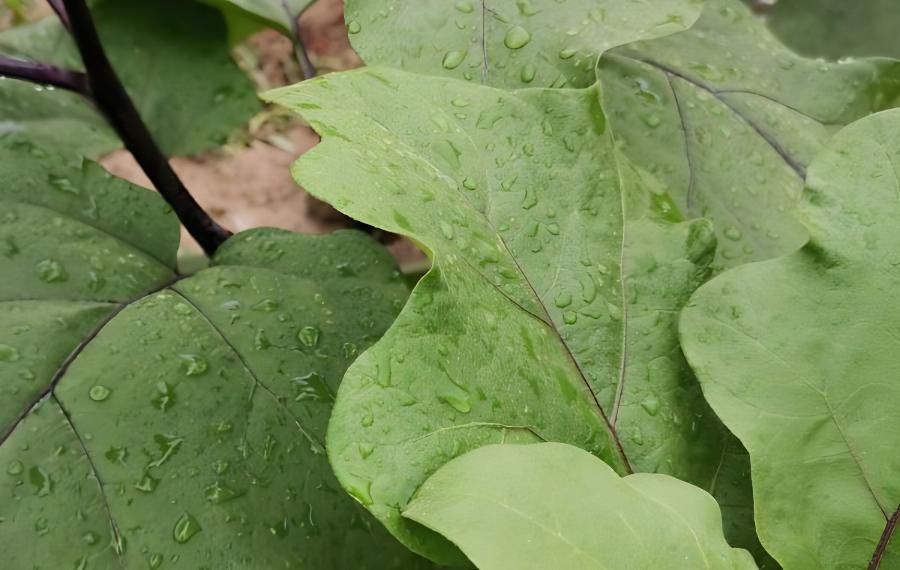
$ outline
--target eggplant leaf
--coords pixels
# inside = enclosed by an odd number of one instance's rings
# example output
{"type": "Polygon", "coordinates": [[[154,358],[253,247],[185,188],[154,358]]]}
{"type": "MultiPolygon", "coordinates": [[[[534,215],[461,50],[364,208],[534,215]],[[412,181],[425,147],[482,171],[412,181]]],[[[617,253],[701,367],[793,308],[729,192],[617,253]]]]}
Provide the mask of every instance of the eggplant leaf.
{"type": "Polygon", "coordinates": [[[323,137],[323,142],[297,162],[295,177],[309,190],[358,220],[414,238],[432,253],[434,263],[393,328],[347,372],[328,434],[331,460],[341,483],[411,548],[445,564],[462,559],[447,543],[399,515],[417,487],[448,459],[481,445],[503,441],[561,441],[592,451],[623,474],[631,469],[667,472],[710,487],[725,448],[725,432],[706,406],[678,348],[676,315],[682,304],[705,278],[714,255],[715,238],[707,221],[677,224],[658,221],[665,204],[616,152],[594,88],[579,90],[529,90],[513,93],[449,79],[420,76],[394,70],[373,69],[332,75],[266,94],[271,99],[299,112],[323,137]]]}
{"type": "MultiPolygon", "coordinates": [[[[94,163],[24,176],[0,186],[0,302],[0,545],[35,544],[35,548],[6,548],[3,565],[9,568],[177,568],[290,567],[315,569],[431,567],[398,544],[340,489],[327,462],[324,446],[325,430],[338,383],[349,363],[387,328],[403,304],[407,292],[389,255],[369,238],[351,231],[315,238],[269,229],[247,231],[230,239],[217,251],[212,267],[188,278],[174,275],[178,223],[157,195],[112,178],[94,163]]],[[[22,150],[19,170],[28,168],[31,151],[22,150]]]]}
{"type": "Polygon", "coordinates": [[[900,211],[900,111],[887,111],[854,123],[835,136],[828,149],[812,163],[802,209],[812,238],[802,249],[788,257],[733,269],[698,290],[681,318],[681,338],[686,353],[713,408],[749,450],[757,511],[757,528],[763,544],[786,569],[895,568],[900,564],[900,547],[890,539],[900,513],[900,414],[900,384],[896,381],[900,343],[900,303],[895,298],[900,287],[900,238],[896,224],[900,211]]]}
{"type": "Polygon", "coordinates": [[[900,14],[895,0],[861,0],[851,3],[841,0],[792,0],[777,2],[766,10],[766,20],[772,30],[784,43],[800,53],[813,57],[822,57],[834,59],[851,56],[881,56],[900,57],[900,36],[896,33],[900,23],[900,14]]]}
{"type": "Polygon", "coordinates": [[[625,153],[658,177],[685,218],[706,217],[713,221],[720,239],[718,266],[728,267],[792,252],[806,240],[805,231],[793,214],[807,166],[835,128],[894,104],[900,90],[900,60],[874,59],[830,63],[802,58],[787,50],[738,0],[709,0],[701,17],[691,30],[651,42],[642,42],[611,51],[599,61],[598,74],[611,125],[625,153]]]}
{"type": "MultiPolygon", "coordinates": [[[[231,132],[243,126],[260,108],[252,83],[230,58],[225,22],[216,10],[191,1],[177,0],[156,0],[149,2],[134,0],[100,0],[91,8],[99,33],[112,63],[160,146],[168,154],[192,154],[223,144],[231,132]]],[[[122,145],[119,139],[89,102],[74,93],[40,87],[22,81],[4,81],[0,87],[0,133],[35,141],[39,136],[44,144],[63,149],[77,148],[84,156],[97,157],[122,145]]],[[[0,33],[0,53],[14,57],[30,59],[74,69],[83,69],[78,52],[68,34],[54,16],[0,33]]]]}
{"type": "Polygon", "coordinates": [[[467,79],[507,88],[535,86],[588,86],[598,77],[610,128],[624,154],[653,177],[670,196],[676,217],[711,219],[720,240],[717,267],[728,267],[793,251],[805,241],[805,231],[792,215],[808,164],[834,128],[894,104],[900,92],[900,62],[888,58],[831,63],[802,58],[789,51],[737,0],[708,0],[698,21],[688,31],[670,34],[693,23],[699,8],[694,2],[669,3],[670,10],[627,2],[607,2],[605,18],[596,17],[597,2],[517,2],[502,10],[478,8],[466,13],[473,2],[392,2],[397,8],[378,18],[384,3],[370,0],[350,0],[348,8],[348,23],[354,45],[367,63],[394,66],[418,72],[467,79]],[[533,36],[524,48],[517,50],[504,47],[505,34],[516,29],[533,28],[533,36]],[[654,29],[655,17],[680,7],[680,23],[654,29]],[[480,74],[482,37],[494,63],[482,78],[480,74]],[[528,63],[542,70],[538,79],[527,82],[520,77],[532,77],[528,63]],[[551,24],[533,25],[518,21],[530,18],[551,24]],[[629,39],[641,41],[615,48],[629,39]],[[480,21],[490,22],[485,35],[480,21]]]}
{"type": "Polygon", "coordinates": [[[595,66],[598,56],[608,49],[638,40],[664,36],[687,29],[699,16],[703,0],[652,0],[638,3],[613,0],[570,0],[564,4],[556,0],[501,0],[488,3],[472,0],[346,0],[346,23],[353,47],[369,65],[396,67],[427,74],[439,74],[499,87],[588,87],[595,82],[595,66]]]}
{"type": "Polygon", "coordinates": [[[530,445],[489,445],[449,461],[425,482],[404,512],[404,516],[425,525],[458,544],[480,570],[544,570],[550,568],[577,570],[677,568],[732,570],[757,570],[750,553],[729,547],[723,536],[721,517],[715,500],[702,490],[663,474],[633,474],[621,479],[608,465],[583,450],[556,442],[530,445]]]}

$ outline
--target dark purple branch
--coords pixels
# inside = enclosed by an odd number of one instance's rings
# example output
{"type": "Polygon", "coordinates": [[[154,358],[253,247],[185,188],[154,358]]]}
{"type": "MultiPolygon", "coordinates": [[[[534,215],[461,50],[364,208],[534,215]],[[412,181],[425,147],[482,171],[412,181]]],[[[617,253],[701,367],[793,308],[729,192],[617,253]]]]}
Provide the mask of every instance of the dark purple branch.
{"type": "Polygon", "coordinates": [[[69,18],[71,32],[83,60],[93,101],[105,116],[155,187],[173,209],[184,226],[208,255],[212,255],[221,244],[233,234],[217,224],[197,203],[173,170],[166,157],[156,143],[108,59],[100,41],[89,10],[84,0],[62,0],[66,12],[69,18]]]}
{"type": "Polygon", "coordinates": [[[43,85],[49,85],[78,93],[85,96],[89,96],[89,91],[87,77],[81,72],[60,68],[52,65],[18,59],[0,55],[0,76],[8,77],[27,81],[43,85]]]}
{"type": "Polygon", "coordinates": [[[317,75],[317,71],[310,60],[306,49],[301,38],[299,26],[299,16],[291,12],[286,0],[282,0],[282,6],[291,23],[291,40],[293,44],[295,57],[305,79],[311,79],[317,75]]]}
{"type": "Polygon", "coordinates": [[[900,519],[900,504],[888,519],[884,530],[868,566],[866,570],[879,570],[881,563],[898,523],[898,519],[900,519]]]}
{"type": "Polygon", "coordinates": [[[70,28],[70,24],[68,15],[62,0],[48,0],[49,4],[56,14],[63,25],[68,29],[70,28]]]}

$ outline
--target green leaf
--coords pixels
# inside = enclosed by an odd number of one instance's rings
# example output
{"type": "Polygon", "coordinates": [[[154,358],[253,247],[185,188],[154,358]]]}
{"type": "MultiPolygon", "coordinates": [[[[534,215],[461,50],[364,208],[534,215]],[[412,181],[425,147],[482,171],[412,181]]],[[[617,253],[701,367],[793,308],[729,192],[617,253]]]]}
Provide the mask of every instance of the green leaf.
{"type": "Polygon", "coordinates": [[[757,528],[762,542],[777,560],[790,570],[853,568],[895,568],[900,562],[897,540],[888,542],[879,566],[872,559],[881,538],[888,538],[898,517],[900,457],[897,435],[900,431],[900,389],[895,381],[900,334],[897,293],[900,283],[900,237],[896,222],[900,209],[900,111],[887,111],[862,120],[841,131],[810,168],[803,209],[811,237],[801,250],[781,259],[740,267],[724,274],[698,290],[681,319],[682,344],[712,406],[749,450],[757,511],[757,528]]]}
{"type": "Polygon", "coordinates": [[[894,0],[862,0],[851,3],[840,0],[792,0],[778,2],[766,9],[766,20],[772,30],[784,43],[800,53],[813,57],[823,57],[834,59],[850,56],[881,56],[900,57],[900,39],[896,32],[900,24],[900,13],[894,0]]]}
{"type": "Polygon", "coordinates": [[[30,149],[19,148],[19,176],[0,187],[0,432],[0,544],[40,544],[40,548],[7,548],[3,565],[10,568],[233,567],[336,569],[429,568],[403,548],[338,488],[322,446],[332,402],[345,367],[387,329],[408,293],[387,251],[362,234],[347,231],[323,237],[303,236],[272,229],[252,230],[231,238],[217,251],[212,267],[187,278],[173,273],[179,226],[158,195],[114,179],[92,162],[79,167],[54,166],[45,176],[30,149]]]}
{"type": "Polygon", "coordinates": [[[637,40],[659,37],[685,30],[698,18],[702,2],[698,0],[654,0],[639,3],[610,0],[570,0],[564,3],[554,0],[504,0],[487,3],[472,0],[347,0],[345,5],[347,26],[353,46],[368,65],[396,67],[427,74],[440,74],[499,87],[588,87],[595,81],[594,67],[600,54],[611,48],[637,40]]]}
{"type": "Polygon", "coordinates": [[[716,240],[707,221],[677,224],[659,221],[667,200],[617,155],[594,88],[579,90],[527,90],[513,93],[453,80],[371,69],[332,75],[270,93],[267,97],[300,113],[322,136],[324,141],[299,161],[294,174],[304,187],[356,219],[412,238],[430,251],[435,265],[416,288],[409,304],[383,340],[354,364],[343,382],[329,430],[330,459],[342,484],[411,548],[445,564],[460,559],[448,544],[399,516],[415,489],[448,459],[481,445],[503,441],[562,441],[591,451],[624,473],[630,469],[668,472],[705,486],[711,486],[725,445],[725,433],[706,405],[677,347],[676,312],[708,274],[716,240]]]}
{"type": "Polygon", "coordinates": [[[315,0],[201,0],[204,2],[228,10],[232,10],[236,13],[262,24],[276,29],[286,35],[293,38],[293,31],[296,21],[304,10],[310,6],[315,0]]]}
{"type": "MultiPolygon", "coordinates": [[[[250,81],[230,58],[224,20],[215,10],[184,0],[160,0],[152,2],[104,0],[96,3],[92,10],[102,41],[113,64],[157,141],[167,154],[192,154],[223,144],[231,132],[245,124],[260,107],[250,81]]],[[[34,141],[38,137],[60,149],[75,148],[89,156],[96,157],[121,146],[119,139],[89,102],[74,94],[18,81],[5,81],[0,87],[0,108],[4,109],[0,133],[34,141]]],[[[0,53],[82,70],[77,49],[55,17],[0,32],[0,53]]]]}
{"type": "Polygon", "coordinates": [[[724,539],[718,504],[705,492],[669,476],[653,474],[634,474],[621,479],[610,467],[592,455],[569,445],[547,443],[532,445],[491,445],[475,450],[449,462],[428,479],[402,514],[439,532],[460,546],[481,570],[540,570],[551,568],[586,570],[656,568],[701,568],[727,570],[757,569],[748,552],[730,547],[724,539]]]}
{"type": "Polygon", "coordinates": [[[795,220],[794,208],[800,194],[807,166],[834,129],[892,104],[900,91],[900,61],[880,59],[828,63],[798,57],[773,38],[762,22],[736,0],[709,0],[699,22],[687,32],[614,50],[602,58],[598,70],[610,124],[625,154],[658,177],[685,218],[706,217],[713,221],[720,241],[717,265],[727,267],[789,253],[806,240],[804,227],[795,220]]]}
{"type": "MultiPolygon", "coordinates": [[[[592,10],[578,2],[546,2],[548,8],[531,16],[542,25],[521,23],[526,17],[512,7],[485,13],[490,26],[487,46],[502,54],[487,59],[496,62],[482,82],[508,88],[551,85],[585,87],[599,77],[604,109],[622,152],[658,181],[660,188],[669,193],[678,216],[689,219],[705,217],[713,221],[720,243],[716,267],[724,268],[788,253],[803,244],[806,232],[793,216],[807,166],[835,128],[896,103],[900,90],[900,62],[884,58],[834,63],[801,58],[786,48],[737,0],[707,0],[700,19],[687,31],[671,34],[673,27],[654,30],[642,27],[667,11],[651,4],[612,2],[606,18],[591,19],[592,10]],[[527,47],[513,51],[502,45],[506,31],[517,24],[535,30],[527,47]],[[541,70],[540,78],[529,83],[521,80],[523,66],[530,62],[541,70]],[[570,43],[580,50],[569,60],[558,57],[570,43]],[[615,48],[630,40],[650,39],[615,48]],[[602,53],[595,75],[592,65],[602,53]]],[[[352,42],[367,63],[388,65],[423,73],[481,81],[481,8],[466,13],[471,2],[404,2],[384,18],[377,16],[384,4],[365,0],[352,0],[347,4],[352,42]],[[444,53],[467,54],[460,64],[447,70],[444,53]]],[[[697,4],[668,2],[671,10],[681,5],[683,27],[696,20],[697,4]]],[[[537,6],[537,2],[517,3],[516,7],[537,6]]]]}

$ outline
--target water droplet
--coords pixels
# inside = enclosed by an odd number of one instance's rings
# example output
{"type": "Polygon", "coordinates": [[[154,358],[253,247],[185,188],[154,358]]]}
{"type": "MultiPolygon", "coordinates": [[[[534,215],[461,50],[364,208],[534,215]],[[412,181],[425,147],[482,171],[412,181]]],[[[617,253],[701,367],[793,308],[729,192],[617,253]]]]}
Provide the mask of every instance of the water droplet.
{"type": "Polygon", "coordinates": [[[354,20],[349,22],[347,26],[347,30],[349,34],[358,34],[361,30],[361,24],[357,21],[354,20]]]}
{"type": "Polygon", "coordinates": [[[89,396],[91,400],[98,402],[104,401],[109,397],[111,393],[110,389],[102,385],[95,385],[90,388],[89,392],[89,396]]]}
{"type": "Polygon", "coordinates": [[[572,48],[563,48],[558,54],[559,58],[564,60],[572,58],[577,52],[577,50],[572,48]]]}
{"type": "Polygon", "coordinates": [[[140,480],[134,487],[138,490],[144,493],[152,493],[157,487],[160,481],[160,480],[152,476],[148,472],[144,472],[140,480]]]}
{"type": "Polygon", "coordinates": [[[642,114],[641,117],[642,122],[651,128],[656,128],[661,124],[661,120],[659,116],[655,114],[642,114]]]}
{"type": "Polygon", "coordinates": [[[11,346],[4,344],[0,344],[0,362],[14,362],[20,360],[20,355],[19,351],[15,348],[11,346]]]}
{"type": "Polygon", "coordinates": [[[187,542],[194,536],[202,530],[201,526],[194,516],[185,512],[181,516],[176,522],[173,531],[173,537],[176,542],[180,544],[183,544],[187,542]]]}
{"type": "Polygon", "coordinates": [[[441,220],[439,223],[441,231],[444,236],[447,240],[452,240],[454,237],[454,231],[452,226],[445,221],[441,220]]]}
{"type": "Polygon", "coordinates": [[[86,531],[82,536],[83,542],[89,545],[94,545],[98,543],[99,537],[96,533],[90,531],[86,531]]]}
{"type": "Polygon", "coordinates": [[[364,459],[368,458],[374,451],[374,445],[370,443],[358,443],[358,451],[361,458],[364,459]]]}
{"type": "Polygon", "coordinates": [[[13,460],[8,464],[7,469],[7,473],[11,475],[18,475],[22,474],[24,470],[24,466],[22,462],[18,460],[13,460]]]}
{"type": "Polygon", "coordinates": [[[38,276],[40,280],[48,283],[57,282],[62,282],[68,280],[68,274],[63,265],[59,262],[51,259],[47,259],[38,263],[36,267],[38,276]]]}
{"type": "Polygon", "coordinates": [[[205,488],[205,496],[208,501],[214,504],[220,504],[237,498],[243,495],[243,493],[235,491],[227,487],[218,481],[216,481],[205,488]]]}
{"type": "Polygon", "coordinates": [[[456,50],[446,52],[442,60],[442,66],[446,69],[451,70],[457,68],[465,59],[467,55],[467,52],[456,50]]]}
{"type": "Polygon", "coordinates": [[[34,494],[38,496],[47,496],[53,492],[54,484],[53,480],[46,471],[39,467],[35,466],[29,470],[29,481],[34,488],[34,494]]]}
{"type": "Polygon", "coordinates": [[[356,358],[358,351],[357,346],[353,343],[349,343],[349,342],[342,345],[343,354],[345,359],[350,360],[356,358]]]}
{"type": "Polygon", "coordinates": [[[504,45],[510,49],[520,49],[529,43],[531,39],[531,34],[526,30],[520,26],[514,26],[508,30],[504,38],[504,45]]]}
{"type": "Polygon", "coordinates": [[[267,527],[272,535],[277,537],[282,538],[288,535],[289,531],[289,527],[287,517],[267,527]]]}
{"type": "Polygon", "coordinates": [[[554,304],[559,308],[563,308],[567,307],[571,304],[572,300],[572,296],[570,293],[563,291],[558,294],[555,299],[554,304]]]}
{"type": "Polygon", "coordinates": [[[297,337],[303,345],[311,348],[316,346],[319,341],[320,331],[317,327],[311,326],[305,326],[298,332],[297,337]]]}
{"type": "Polygon", "coordinates": [[[455,4],[455,8],[459,11],[467,14],[472,13],[474,9],[474,4],[469,0],[460,0],[455,4]]]}
{"type": "Polygon", "coordinates": [[[159,410],[164,412],[171,408],[175,404],[176,400],[175,389],[173,385],[165,382],[160,382],[156,384],[157,393],[155,397],[151,399],[151,404],[159,410]]]}
{"type": "Polygon", "coordinates": [[[334,396],[328,386],[324,378],[316,372],[310,372],[304,376],[293,378],[291,381],[295,388],[296,394],[295,401],[315,401],[334,402],[334,396]]]}
{"type": "Polygon", "coordinates": [[[465,177],[462,183],[465,188],[469,190],[474,190],[477,188],[477,184],[476,180],[470,177],[465,177]]]}
{"type": "Polygon", "coordinates": [[[208,368],[208,363],[204,358],[198,355],[190,354],[182,354],[178,356],[183,362],[182,367],[186,376],[200,376],[207,372],[208,368]]]}
{"type": "Polygon", "coordinates": [[[573,311],[568,311],[564,313],[563,318],[564,322],[569,325],[572,325],[576,323],[578,318],[577,313],[573,311]]]}
{"type": "Polygon", "coordinates": [[[660,405],[659,401],[654,397],[649,397],[641,402],[641,407],[651,416],[656,416],[658,412],[660,405]]]}
{"type": "Polygon", "coordinates": [[[536,73],[536,68],[533,64],[529,63],[522,67],[520,75],[520,78],[523,83],[531,83],[535,79],[536,73]]]}
{"type": "Polygon", "coordinates": [[[738,228],[734,227],[728,227],[724,233],[725,237],[731,240],[735,241],[740,240],[742,236],[742,232],[738,228]]]}

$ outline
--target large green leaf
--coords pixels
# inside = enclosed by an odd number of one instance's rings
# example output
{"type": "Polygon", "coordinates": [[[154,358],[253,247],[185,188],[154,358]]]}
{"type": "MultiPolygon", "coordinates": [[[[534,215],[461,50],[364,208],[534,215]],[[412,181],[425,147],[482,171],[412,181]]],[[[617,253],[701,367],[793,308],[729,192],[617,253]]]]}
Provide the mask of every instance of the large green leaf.
{"type": "MultiPolygon", "coordinates": [[[[245,124],[259,108],[252,84],[230,58],[224,21],[217,11],[191,1],[177,0],[100,0],[93,9],[96,24],[111,61],[161,147],[169,154],[191,154],[223,144],[230,133],[245,124]]],[[[121,146],[117,136],[90,104],[77,95],[17,81],[4,81],[0,87],[0,134],[18,136],[33,140],[38,137],[61,148],[75,148],[93,158],[121,146]]],[[[0,53],[81,70],[82,65],[74,44],[56,18],[51,17],[28,25],[12,28],[0,33],[0,53]]]]}
{"type": "Polygon", "coordinates": [[[303,11],[316,0],[201,0],[206,3],[220,7],[228,13],[248,18],[261,24],[272,27],[289,36],[293,37],[295,23],[303,11]]]}
{"type": "Polygon", "coordinates": [[[666,568],[734,570],[757,568],[748,552],[730,547],[723,537],[720,511],[714,499],[702,490],[662,474],[633,474],[621,479],[609,466],[590,454],[565,444],[547,443],[532,445],[490,445],[468,453],[449,462],[428,479],[402,514],[439,532],[460,546],[481,570],[543,570],[556,567],[571,570],[638,569],[666,568]]]}
{"type": "MultiPolygon", "coordinates": [[[[535,33],[526,47],[528,56],[548,68],[532,85],[563,85],[560,73],[580,61],[579,74],[567,70],[568,85],[585,86],[594,82],[593,61],[604,51],[597,70],[605,110],[615,137],[625,155],[658,180],[684,218],[706,217],[713,222],[720,241],[717,266],[726,267],[791,252],[805,241],[805,231],[792,214],[802,187],[806,166],[835,128],[893,104],[900,91],[900,62],[886,58],[833,63],[801,58],[783,46],[738,0],[708,0],[700,18],[689,30],[677,34],[645,33],[658,15],[668,13],[652,3],[617,2],[606,8],[622,11],[622,16],[590,19],[597,2],[569,2],[546,2],[547,7],[531,16],[535,33]],[[560,59],[561,49],[573,44],[581,50],[570,59],[560,59]],[[607,50],[628,40],[628,36],[654,39],[607,50]]],[[[481,8],[462,14],[457,7],[474,5],[466,2],[400,2],[401,6],[379,18],[383,3],[370,0],[351,0],[348,10],[349,31],[361,30],[350,38],[365,61],[431,74],[477,79],[482,59],[478,50],[467,46],[480,43],[481,27],[458,19],[481,21],[481,8]],[[468,53],[463,63],[448,70],[441,53],[468,53]],[[355,17],[354,9],[368,16],[355,17]]],[[[519,78],[522,65],[514,62],[520,51],[503,47],[503,34],[526,16],[509,7],[494,14],[487,10],[485,21],[494,23],[486,45],[505,55],[488,58],[498,62],[482,82],[508,88],[529,86],[519,78]]],[[[527,14],[538,3],[515,3],[527,14]]],[[[695,12],[694,3],[686,3],[681,9],[695,12]]],[[[695,18],[683,16],[682,24],[692,24],[695,18]]]]}
{"type": "Polygon", "coordinates": [[[529,90],[513,93],[454,80],[375,69],[332,75],[270,93],[268,97],[302,114],[324,139],[298,162],[295,175],[306,188],[358,220],[412,237],[431,251],[435,265],[418,286],[395,326],[347,372],[328,433],[331,460],[343,485],[413,549],[442,561],[452,562],[455,553],[445,542],[399,516],[415,489],[449,458],[484,444],[508,440],[567,442],[597,454],[623,473],[631,469],[668,472],[710,487],[724,448],[724,432],[706,406],[678,348],[675,317],[682,304],[706,276],[716,242],[707,221],[676,224],[655,220],[670,210],[664,197],[618,157],[594,88],[579,90],[529,90]]]}
{"type": "Polygon", "coordinates": [[[587,87],[595,81],[594,69],[598,56],[607,49],[637,40],[659,37],[686,29],[698,18],[701,0],[653,0],[641,2],[624,2],[616,0],[501,0],[488,3],[468,0],[347,0],[345,10],[348,30],[353,46],[369,65],[391,66],[428,74],[441,74],[500,87],[587,87]]]}
{"type": "Polygon", "coordinates": [[[844,0],[781,0],[766,9],[766,19],[773,32],[787,45],[807,56],[835,59],[850,56],[883,56],[900,57],[900,36],[896,33],[900,23],[900,11],[895,0],[857,0],[851,3],[844,0]]]}
{"type": "Polygon", "coordinates": [[[362,234],[350,232],[321,237],[301,236],[278,230],[255,230],[236,235],[218,250],[212,267],[186,279],[173,273],[179,226],[158,195],[114,179],[92,162],[76,168],[33,157],[33,148],[19,147],[19,155],[3,157],[16,162],[20,175],[0,187],[0,461],[0,543],[5,544],[3,568],[311,568],[416,568],[428,566],[400,546],[340,489],[330,470],[324,448],[325,429],[338,383],[349,363],[385,330],[401,307],[407,292],[387,252],[362,234]]]}
{"type": "Polygon", "coordinates": [[[900,384],[896,381],[899,344],[900,234],[896,226],[900,210],[900,111],[888,111],[862,120],[841,131],[811,167],[803,207],[811,237],[809,243],[791,256],[730,270],[698,291],[682,317],[680,338],[713,408],[745,445],[750,454],[760,538],[771,553],[788,569],[866,568],[896,568],[900,563],[900,547],[888,540],[900,513],[900,415],[900,384]],[[873,553],[885,546],[879,566],[873,553]]]}

